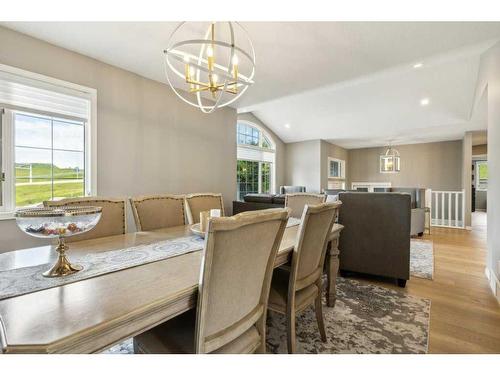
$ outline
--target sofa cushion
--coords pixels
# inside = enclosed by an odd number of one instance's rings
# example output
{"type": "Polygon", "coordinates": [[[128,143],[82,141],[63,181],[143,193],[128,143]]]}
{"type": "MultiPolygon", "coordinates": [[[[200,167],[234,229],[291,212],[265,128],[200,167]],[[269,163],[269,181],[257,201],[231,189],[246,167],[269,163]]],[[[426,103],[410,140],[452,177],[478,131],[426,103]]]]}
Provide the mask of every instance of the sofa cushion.
{"type": "Polygon", "coordinates": [[[244,197],[244,201],[246,202],[250,202],[269,203],[273,203],[273,199],[274,195],[272,194],[246,194],[244,197]]]}
{"type": "Polygon", "coordinates": [[[278,194],[273,197],[273,203],[278,204],[283,204],[284,206],[285,200],[285,194],[278,194]]]}

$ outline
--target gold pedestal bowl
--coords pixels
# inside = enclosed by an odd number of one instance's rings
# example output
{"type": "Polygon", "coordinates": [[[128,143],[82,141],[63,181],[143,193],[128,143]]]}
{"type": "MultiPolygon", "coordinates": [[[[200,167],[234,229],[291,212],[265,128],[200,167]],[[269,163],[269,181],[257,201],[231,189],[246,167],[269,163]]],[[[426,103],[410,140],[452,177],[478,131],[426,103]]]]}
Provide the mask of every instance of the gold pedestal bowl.
{"type": "Polygon", "coordinates": [[[101,218],[102,207],[72,207],[60,206],[62,207],[46,208],[41,207],[22,209],[16,211],[15,215],[17,224],[22,231],[32,236],[40,238],[58,238],[58,244],[55,250],[58,252],[58,259],[50,269],[42,274],[46,277],[59,277],[69,275],[84,269],[78,265],[71,264],[66,254],[69,247],[65,242],[65,238],[87,232],[94,228],[101,218]]]}

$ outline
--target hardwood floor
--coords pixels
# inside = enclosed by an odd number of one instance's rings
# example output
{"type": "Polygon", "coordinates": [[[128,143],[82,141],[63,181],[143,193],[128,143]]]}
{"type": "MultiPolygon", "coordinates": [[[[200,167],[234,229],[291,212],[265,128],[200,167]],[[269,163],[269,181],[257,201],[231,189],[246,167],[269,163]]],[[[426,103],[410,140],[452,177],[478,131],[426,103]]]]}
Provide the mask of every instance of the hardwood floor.
{"type": "MultiPolygon", "coordinates": [[[[431,307],[429,353],[500,353],[500,305],[492,294],[485,275],[486,253],[486,213],[478,212],[473,215],[473,231],[439,228],[432,228],[432,235],[424,235],[424,239],[433,240],[435,261],[434,280],[429,280],[413,277],[407,282],[406,293],[430,299],[431,307]]],[[[386,287],[399,288],[386,282],[380,284],[386,287]]]]}

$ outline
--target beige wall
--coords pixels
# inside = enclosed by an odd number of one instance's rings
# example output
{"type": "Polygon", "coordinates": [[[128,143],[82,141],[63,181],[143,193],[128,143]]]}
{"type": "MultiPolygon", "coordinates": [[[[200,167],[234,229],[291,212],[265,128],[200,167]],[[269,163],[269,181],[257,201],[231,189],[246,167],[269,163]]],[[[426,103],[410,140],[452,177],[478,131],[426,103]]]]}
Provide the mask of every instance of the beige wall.
{"type": "MultiPolygon", "coordinates": [[[[168,86],[84,56],[1,27],[0,28],[0,63],[12,66],[97,89],[98,146],[98,194],[108,196],[127,196],[162,192],[181,193],[204,191],[220,192],[224,195],[227,212],[231,212],[231,201],[236,197],[236,111],[229,108],[221,109],[210,115],[203,114],[196,109],[185,104],[176,97],[168,86]]],[[[0,252],[31,246],[38,242],[22,234],[11,221],[0,221],[0,252]]]]}
{"type": "Polygon", "coordinates": [[[307,192],[316,193],[321,191],[321,140],[313,140],[311,141],[307,141],[291,143],[286,144],[285,180],[287,185],[305,186],[307,192]]]}
{"type": "Polygon", "coordinates": [[[321,192],[328,187],[328,157],[338,158],[347,162],[348,156],[348,151],[340,146],[335,145],[323,140],[314,140],[310,141],[305,141],[286,144],[285,180],[287,185],[291,185],[306,186],[307,192],[312,192],[316,193],[321,192]]]}
{"type": "MultiPolygon", "coordinates": [[[[499,42],[481,56],[480,66],[476,91],[476,101],[478,104],[483,95],[486,95],[487,104],[488,140],[488,167],[489,175],[487,197],[488,204],[487,219],[487,232],[488,242],[487,265],[490,273],[496,274],[496,279],[500,280],[500,232],[498,229],[500,226],[500,115],[500,43],[499,42]]],[[[491,284],[493,290],[497,291],[497,297],[500,302],[500,283],[495,286],[494,281],[491,284]]]]}
{"type": "Polygon", "coordinates": [[[285,143],[270,129],[259,119],[255,115],[251,113],[246,113],[242,114],[238,114],[238,120],[244,120],[255,124],[263,129],[272,139],[276,145],[276,153],[275,166],[276,174],[275,189],[276,189],[275,193],[279,192],[279,187],[285,184],[285,143]]]}
{"type": "MultiPolygon", "coordinates": [[[[345,161],[345,168],[347,169],[348,161],[348,150],[334,144],[325,141],[321,141],[321,190],[328,188],[328,157],[339,159],[345,161]]],[[[346,182],[348,178],[348,173],[346,169],[346,182]]]]}
{"type": "Polygon", "coordinates": [[[430,188],[436,190],[462,190],[462,141],[457,141],[442,142],[407,145],[399,145],[395,147],[401,153],[401,173],[387,174],[380,173],[379,156],[385,152],[386,148],[376,148],[352,149],[348,151],[348,181],[349,189],[352,182],[391,182],[393,187],[413,187],[430,188]]]}

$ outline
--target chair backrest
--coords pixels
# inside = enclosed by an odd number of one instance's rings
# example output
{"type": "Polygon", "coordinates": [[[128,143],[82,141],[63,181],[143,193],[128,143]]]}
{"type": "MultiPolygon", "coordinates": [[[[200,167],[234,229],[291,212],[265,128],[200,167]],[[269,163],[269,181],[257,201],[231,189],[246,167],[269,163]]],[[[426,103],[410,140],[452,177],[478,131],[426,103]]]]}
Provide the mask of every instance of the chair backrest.
{"type": "Polygon", "coordinates": [[[285,199],[285,207],[289,207],[291,210],[291,217],[301,218],[305,205],[316,205],[322,203],[324,203],[326,199],[326,195],[322,194],[300,193],[296,193],[292,194],[286,194],[285,199]]]}
{"type": "Polygon", "coordinates": [[[192,194],[186,195],[185,199],[186,203],[186,209],[187,219],[189,224],[197,224],[200,220],[200,212],[207,211],[211,209],[221,209],[221,216],[224,216],[224,208],[222,194],[218,193],[199,193],[197,194],[192,194]]]}
{"type": "Polygon", "coordinates": [[[337,216],[339,208],[342,203],[338,201],[331,203],[323,203],[316,205],[306,205],[303,211],[301,222],[298,232],[297,241],[292,258],[290,287],[295,291],[302,289],[318,281],[322,274],[326,251],[327,244],[329,240],[332,227],[337,216]]]}
{"type": "Polygon", "coordinates": [[[275,260],[289,215],[289,210],[283,208],[246,212],[231,217],[209,218],[198,297],[195,347],[196,353],[205,353],[214,351],[240,336],[253,326],[258,328],[262,341],[265,337],[265,321],[270,284],[275,260]]]}
{"type": "Polygon", "coordinates": [[[155,195],[135,197],[130,198],[133,214],[138,231],[146,231],[163,228],[185,225],[184,195],[175,195],[163,194],[161,195],[155,195]]]}
{"type": "Polygon", "coordinates": [[[102,208],[102,213],[100,221],[98,223],[91,231],[67,238],[67,242],[85,240],[122,234],[126,234],[126,199],[124,198],[87,197],[80,197],[78,198],[69,198],[56,201],[43,201],[44,207],[70,206],[96,206],[102,208]]]}

